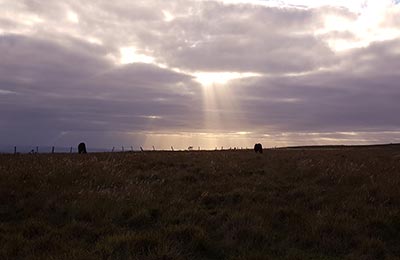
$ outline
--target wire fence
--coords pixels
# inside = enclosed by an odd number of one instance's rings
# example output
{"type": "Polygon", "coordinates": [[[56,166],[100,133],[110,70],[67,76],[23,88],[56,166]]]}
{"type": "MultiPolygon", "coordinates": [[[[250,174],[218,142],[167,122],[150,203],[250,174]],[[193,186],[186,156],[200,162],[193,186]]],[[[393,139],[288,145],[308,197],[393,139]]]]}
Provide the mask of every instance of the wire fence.
{"type": "MultiPolygon", "coordinates": [[[[216,147],[213,149],[189,146],[185,149],[179,148],[177,149],[172,146],[168,149],[163,148],[158,150],[156,146],[147,147],[128,145],[126,146],[114,146],[110,148],[88,148],[88,152],[96,153],[107,152],[115,153],[128,152],[140,152],[171,151],[175,152],[180,151],[219,151],[246,150],[250,148],[246,147],[216,147]]],[[[74,153],[78,153],[78,147],[76,146],[65,147],[53,146],[11,146],[0,149],[0,153],[7,154],[45,154],[68,153],[72,154],[74,153]]]]}

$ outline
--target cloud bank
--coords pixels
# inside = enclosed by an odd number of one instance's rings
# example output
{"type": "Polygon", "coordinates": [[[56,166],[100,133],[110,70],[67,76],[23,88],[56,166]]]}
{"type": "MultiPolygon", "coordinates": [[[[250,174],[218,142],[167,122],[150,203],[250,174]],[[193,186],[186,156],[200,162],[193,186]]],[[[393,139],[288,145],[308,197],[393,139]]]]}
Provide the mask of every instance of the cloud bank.
{"type": "Polygon", "coordinates": [[[256,141],[263,141],[266,146],[308,144],[352,144],[394,142],[400,142],[400,120],[396,114],[400,109],[399,67],[400,59],[400,6],[393,1],[355,1],[350,5],[345,2],[326,2],[325,6],[313,1],[156,1],[57,1],[0,1],[0,62],[0,138],[2,145],[52,145],[69,146],[85,140],[93,146],[104,147],[127,145],[168,148],[172,145],[181,149],[191,145],[205,148],[250,146],[256,141]]]}

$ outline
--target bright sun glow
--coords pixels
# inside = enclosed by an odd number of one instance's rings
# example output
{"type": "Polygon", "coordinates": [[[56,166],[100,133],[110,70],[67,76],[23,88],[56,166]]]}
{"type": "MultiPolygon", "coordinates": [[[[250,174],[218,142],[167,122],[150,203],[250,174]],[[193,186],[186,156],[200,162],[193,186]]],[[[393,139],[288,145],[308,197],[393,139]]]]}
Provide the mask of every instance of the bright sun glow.
{"type": "Polygon", "coordinates": [[[198,82],[203,86],[222,85],[226,84],[227,82],[231,80],[249,77],[253,77],[260,76],[259,74],[255,73],[248,73],[228,72],[199,72],[193,74],[198,82]]]}
{"type": "Polygon", "coordinates": [[[398,8],[398,6],[394,6],[392,0],[383,0],[381,1],[365,1],[364,5],[358,11],[356,18],[352,19],[341,16],[331,15],[327,15],[325,18],[324,28],[320,30],[316,31],[316,35],[323,35],[332,32],[347,32],[353,35],[354,37],[347,39],[346,38],[334,37],[327,39],[327,41],[331,48],[336,51],[340,51],[367,46],[372,42],[394,39],[400,36],[400,29],[396,28],[384,27],[383,24],[385,18],[392,8],[398,8]]]}
{"type": "Polygon", "coordinates": [[[89,43],[99,45],[103,45],[103,43],[100,39],[92,37],[89,37],[85,39],[89,42],[89,43]]]}
{"type": "Polygon", "coordinates": [[[252,133],[253,132],[249,132],[241,131],[242,132],[237,132],[233,134],[240,135],[248,135],[252,133]]]}
{"type": "Polygon", "coordinates": [[[71,11],[71,10],[67,12],[67,17],[68,21],[72,22],[73,23],[79,23],[79,19],[78,14],[73,11],[71,11]]]}
{"type": "Polygon", "coordinates": [[[138,53],[138,50],[134,47],[123,47],[125,48],[120,48],[120,62],[121,64],[138,63],[154,63],[155,58],[144,54],[142,54],[138,53]]]}
{"type": "Polygon", "coordinates": [[[400,27],[385,27],[384,20],[387,15],[396,8],[400,8],[399,1],[395,0],[323,0],[271,0],[267,1],[263,0],[218,0],[228,4],[243,4],[243,3],[268,6],[283,7],[308,8],[315,8],[325,6],[330,6],[348,9],[356,15],[355,18],[348,18],[336,15],[326,15],[324,23],[324,27],[316,31],[314,35],[327,35],[332,32],[347,32],[354,37],[344,37],[326,36],[325,40],[334,51],[344,51],[350,49],[364,47],[368,46],[371,42],[390,40],[400,37],[400,27]]]}
{"type": "Polygon", "coordinates": [[[148,119],[154,119],[152,120],[157,119],[162,119],[162,117],[161,116],[151,115],[144,115],[140,117],[148,119]]]}
{"type": "Polygon", "coordinates": [[[366,6],[373,5],[380,5],[380,6],[389,4],[393,4],[400,1],[392,0],[339,0],[286,0],[227,0],[218,0],[226,4],[249,4],[280,7],[291,6],[296,7],[311,8],[315,8],[324,6],[328,6],[343,7],[348,9],[354,12],[359,12],[363,10],[366,6]]]}
{"type": "Polygon", "coordinates": [[[34,26],[38,24],[38,23],[42,23],[43,21],[43,19],[36,15],[25,15],[27,16],[23,16],[23,18],[22,22],[27,25],[32,26],[34,26]]]}
{"type": "Polygon", "coordinates": [[[164,16],[164,21],[169,22],[175,19],[175,17],[168,11],[164,10],[162,11],[164,16]]]}

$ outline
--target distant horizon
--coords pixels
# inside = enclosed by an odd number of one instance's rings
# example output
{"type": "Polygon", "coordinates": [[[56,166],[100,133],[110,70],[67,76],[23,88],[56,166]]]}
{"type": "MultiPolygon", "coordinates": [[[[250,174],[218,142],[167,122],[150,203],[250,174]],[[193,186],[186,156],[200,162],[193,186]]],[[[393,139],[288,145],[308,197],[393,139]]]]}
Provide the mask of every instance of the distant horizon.
{"type": "Polygon", "coordinates": [[[172,145],[178,147],[239,147],[258,142],[273,146],[331,144],[362,144],[400,142],[400,118],[395,111],[400,111],[400,71],[400,4],[398,0],[323,0],[184,0],[111,1],[90,0],[82,2],[72,0],[43,2],[42,1],[0,1],[0,107],[0,142],[9,145],[41,143],[49,145],[66,146],[84,141],[99,147],[111,147],[115,144],[140,144],[144,147],[154,146],[167,149],[172,145]]]}
{"type": "MultiPolygon", "coordinates": [[[[286,148],[317,147],[348,147],[381,146],[400,145],[400,141],[399,143],[381,143],[359,144],[330,144],[298,145],[276,146],[265,146],[263,143],[263,149],[277,149],[286,148]]],[[[117,147],[115,146],[113,151],[112,150],[113,147],[108,148],[102,147],[91,147],[87,146],[88,153],[105,152],[141,152],[140,146],[133,146],[133,151],[130,146],[124,146],[124,150],[122,150],[122,146],[117,147]]],[[[167,148],[159,148],[155,147],[155,150],[153,150],[153,147],[142,147],[144,152],[150,151],[195,151],[199,151],[198,147],[193,147],[189,150],[189,146],[185,148],[181,147],[172,147],[175,149],[172,150],[171,147],[167,148]]],[[[200,146],[200,151],[212,151],[245,150],[253,150],[254,144],[244,147],[223,147],[205,148],[200,146]]],[[[78,153],[77,145],[75,146],[55,146],[55,153],[70,153],[71,147],[73,148],[72,153],[78,153]]],[[[36,146],[32,146],[28,145],[24,146],[20,145],[21,146],[17,146],[17,153],[24,154],[28,154],[32,152],[36,153],[36,146]]],[[[14,146],[4,145],[0,145],[0,154],[14,154],[14,146]]],[[[52,146],[39,146],[39,153],[46,154],[52,154],[52,146]]]]}

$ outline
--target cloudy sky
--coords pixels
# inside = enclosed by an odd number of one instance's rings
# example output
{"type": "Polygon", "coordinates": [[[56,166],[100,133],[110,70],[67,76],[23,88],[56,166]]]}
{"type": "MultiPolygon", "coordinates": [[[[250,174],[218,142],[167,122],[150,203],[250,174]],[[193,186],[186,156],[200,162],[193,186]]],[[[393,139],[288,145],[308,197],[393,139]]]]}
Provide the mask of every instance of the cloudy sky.
{"type": "Polygon", "coordinates": [[[68,0],[64,1],[48,0],[0,0],[0,145],[45,145],[68,146],[84,141],[91,147],[131,146],[148,148],[153,145],[159,148],[198,146],[203,148],[226,147],[250,147],[257,141],[268,147],[288,145],[319,144],[356,144],[400,142],[400,4],[393,0],[246,0],[145,0],[141,1],[117,0],[68,0]]]}

